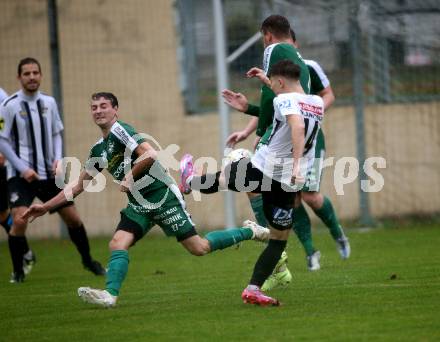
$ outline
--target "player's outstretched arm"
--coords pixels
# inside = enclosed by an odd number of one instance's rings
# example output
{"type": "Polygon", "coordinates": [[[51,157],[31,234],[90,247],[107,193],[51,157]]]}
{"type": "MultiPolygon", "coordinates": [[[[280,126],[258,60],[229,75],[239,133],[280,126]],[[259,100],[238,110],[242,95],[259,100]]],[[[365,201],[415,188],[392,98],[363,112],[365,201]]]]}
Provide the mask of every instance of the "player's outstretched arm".
{"type": "Polygon", "coordinates": [[[23,221],[24,220],[28,220],[31,222],[36,219],[36,218],[45,214],[48,210],[44,205],[45,204],[33,204],[28,208],[22,216],[23,221]]]}
{"type": "Polygon", "coordinates": [[[232,91],[228,89],[226,89],[222,91],[222,96],[226,104],[238,111],[242,112],[246,112],[248,109],[249,104],[247,99],[246,96],[241,93],[237,93],[232,91]]]}
{"type": "Polygon", "coordinates": [[[236,144],[246,139],[248,135],[247,135],[245,131],[244,130],[242,131],[236,131],[229,135],[226,141],[226,146],[232,148],[234,148],[236,144]]]}
{"type": "Polygon", "coordinates": [[[252,117],[249,122],[248,124],[243,130],[234,132],[227,138],[226,142],[226,146],[233,148],[234,148],[236,144],[247,139],[248,136],[256,130],[258,123],[258,118],[256,117],[252,117]]]}
{"type": "Polygon", "coordinates": [[[49,211],[59,207],[69,202],[69,200],[66,196],[66,194],[71,194],[74,198],[84,191],[84,182],[89,181],[93,179],[86,171],[82,171],[79,178],[78,182],[73,182],[67,185],[65,189],[61,190],[57,195],[48,201],[42,204],[34,204],[29,207],[22,216],[23,219],[30,219],[30,223],[31,222],[38,217],[43,215],[49,211]]]}
{"type": "Polygon", "coordinates": [[[270,81],[263,70],[259,68],[255,67],[252,67],[246,74],[246,76],[249,78],[257,77],[258,78],[265,84],[268,86],[270,86],[270,81]]]}

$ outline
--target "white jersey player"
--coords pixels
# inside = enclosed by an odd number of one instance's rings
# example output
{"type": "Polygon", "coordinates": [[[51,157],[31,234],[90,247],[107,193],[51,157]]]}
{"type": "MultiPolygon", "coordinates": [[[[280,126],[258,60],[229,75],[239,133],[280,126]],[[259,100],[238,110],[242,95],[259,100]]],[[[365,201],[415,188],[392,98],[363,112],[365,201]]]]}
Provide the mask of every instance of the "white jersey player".
{"type": "Polygon", "coordinates": [[[8,141],[13,149],[16,156],[12,154],[8,155],[10,162],[8,166],[8,178],[18,176],[26,170],[30,168],[36,171],[40,179],[47,179],[53,177],[53,164],[62,158],[62,138],[61,134],[63,127],[56,103],[53,97],[44,94],[38,91],[31,95],[27,95],[23,90],[20,90],[4,101],[0,109],[1,115],[4,122],[4,126],[0,132],[0,137],[8,141]]]}
{"type": "Polygon", "coordinates": [[[302,117],[304,121],[305,130],[303,158],[301,165],[301,174],[305,175],[308,170],[313,164],[317,132],[319,131],[324,112],[323,107],[323,101],[321,97],[313,95],[309,95],[292,92],[280,94],[274,99],[274,115],[272,132],[267,145],[264,145],[257,151],[252,159],[252,163],[267,176],[284,184],[290,184],[293,170],[292,145],[292,132],[290,127],[287,122],[287,116],[292,115],[298,115],[302,117]]]}
{"type": "MultiPolygon", "coordinates": [[[[55,181],[55,171],[62,157],[62,134],[63,127],[54,98],[39,92],[42,76],[40,63],[35,58],[27,57],[19,61],[17,72],[17,77],[21,87],[19,91],[5,99],[0,106],[0,151],[8,161],[8,178],[7,185],[9,196],[9,204],[12,214],[12,225],[8,235],[8,242],[13,268],[11,283],[22,283],[25,278],[23,263],[26,240],[25,234],[28,222],[23,218],[23,214],[36,197],[45,202],[58,194],[59,190],[55,181]]],[[[100,263],[92,259],[86,230],[73,203],[69,202],[63,207],[55,208],[53,212],[58,212],[66,224],[69,235],[81,256],[83,266],[96,275],[105,275],[105,270],[100,263]]]]}
{"type": "Polygon", "coordinates": [[[261,290],[262,285],[272,273],[284,250],[293,224],[294,210],[301,204],[301,185],[304,181],[305,175],[301,165],[304,157],[313,161],[316,136],[323,118],[324,110],[323,100],[319,97],[305,94],[300,83],[300,67],[289,60],[282,60],[271,67],[268,79],[263,70],[254,67],[248,72],[249,76],[259,78],[269,85],[277,96],[274,100],[275,112],[272,133],[266,146],[260,147],[251,159],[245,158],[231,163],[222,171],[212,174],[195,175],[191,155],[185,155],[181,162],[181,182],[180,187],[184,193],[189,193],[192,189],[196,189],[205,194],[211,194],[217,192],[223,187],[233,191],[261,193],[264,213],[270,228],[269,242],[255,264],[254,270],[248,286],[243,291],[242,298],[245,303],[265,305],[279,305],[279,301],[264,294],[261,290]]]}

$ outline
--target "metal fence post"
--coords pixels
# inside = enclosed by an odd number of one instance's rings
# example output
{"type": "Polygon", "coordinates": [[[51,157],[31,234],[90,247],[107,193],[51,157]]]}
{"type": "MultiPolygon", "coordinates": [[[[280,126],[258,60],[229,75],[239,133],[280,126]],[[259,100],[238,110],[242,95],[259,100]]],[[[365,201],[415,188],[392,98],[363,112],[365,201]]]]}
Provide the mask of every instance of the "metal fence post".
{"type": "MultiPolygon", "coordinates": [[[[58,32],[58,20],[57,5],[56,0],[47,0],[48,14],[49,41],[50,47],[51,72],[52,78],[52,93],[57,103],[59,110],[60,116],[63,121],[63,110],[62,87],[61,78],[60,55],[58,32]]],[[[68,236],[66,228],[64,222],[60,219],[60,226],[59,226],[61,238],[67,238],[68,236]]],[[[63,157],[65,154],[65,146],[63,143],[63,157]]],[[[63,138],[64,142],[64,134],[62,132],[63,138]]]]}
{"type": "Polygon", "coordinates": [[[182,38],[181,44],[185,47],[182,49],[184,73],[182,72],[183,77],[184,97],[186,108],[189,113],[196,113],[199,109],[199,102],[197,72],[196,40],[194,30],[194,25],[193,21],[194,15],[194,4],[193,0],[182,0],[177,2],[179,12],[181,16],[182,38]]]}
{"type": "MultiPolygon", "coordinates": [[[[222,0],[212,0],[213,8],[215,35],[216,67],[217,81],[218,105],[220,117],[221,132],[220,141],[220,151],[222,157],[225,146],[225,142],[229,133],[229,108],[224,102],[221,95],[221,90],[228,88],[228,70],[226,56],[225,31],[223,14],[222,0]]],[[[235,227],[235,201],[234,194],[227,190],[224,194],[225,218],[227,227],[235,227]]]]}
{"type": "Polygon", "coordinates": [[[362,41],[362,37],[358,21],[359,0],[352,2],[350,14],[350,39],[353,67],[353,89],[355,113],[356,124],[357,150],[357,157],[360,165],[359,180],[359,197],[360,223],[363,225],[373,225],[373,220],[370,213],[370,209],[368,193],[364,192],[360,187],[362,179],[366,179],[366,176],[363,167],[366,155],[365,146],[365,134],[364,111],[364,95],[363,91],[364,79],[362,41]]]}

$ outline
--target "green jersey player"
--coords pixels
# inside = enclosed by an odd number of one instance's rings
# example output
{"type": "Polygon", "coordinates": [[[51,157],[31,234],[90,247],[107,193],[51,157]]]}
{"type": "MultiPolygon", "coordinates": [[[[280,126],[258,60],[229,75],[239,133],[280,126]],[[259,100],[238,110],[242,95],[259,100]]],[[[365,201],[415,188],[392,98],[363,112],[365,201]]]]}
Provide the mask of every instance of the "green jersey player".
{"type": "Polygon", "coordinates": [[[115,305],[123,281],[127,273],[129,260],[128,249],[147,233],[155,224],[159,225],[167,236],[173,236],[193,255],[201,256],[219,249],[226,248],[242,241],[251,239],[268,240],[269,230],[246,220],[243,227],[210,232],[203,238],[197,234],[190,216],[185,209],[185,204],[176,184],[158,160],[158,152],[140,135],[130,125],[118,120],[118,100],[112,93],[97,93],[92,95],[91,110],[93,119],[101,131],[102,137],[92,148],[85,169],[81,173],[78,181],[69,185],[55,197],[43,204],[33,205],[25,212],[24,217],[33,219],[44,214],[48,211],[63,205],[71,197],[77,196],[85,190],[91,180],[102,181],[100,173],[105,168],[120,185],[120,190],[128,194],[128,206],[121,211],[121,219],[109,244],[111,252],[107,273],[106,290],[100,290],[87,287],[80,287],[77,292],[83,300],[90,303],[108,307],[115,305]]]}

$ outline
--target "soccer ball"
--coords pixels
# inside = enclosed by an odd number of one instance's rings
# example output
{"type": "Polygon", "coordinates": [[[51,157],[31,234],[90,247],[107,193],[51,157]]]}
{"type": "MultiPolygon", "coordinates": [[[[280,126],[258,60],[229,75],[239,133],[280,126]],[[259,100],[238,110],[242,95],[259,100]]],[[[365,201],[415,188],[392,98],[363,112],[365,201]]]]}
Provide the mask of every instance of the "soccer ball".
{"type": "Polygon", "coordinates": [[[227,165],[233,162],[236,162],[244,158],[252,158],[252,152],[246,149],[240,148],[241,149],[237,149],[233,150],[226,154],[225,161],[224,159],[225,165],[227,165]]]}

